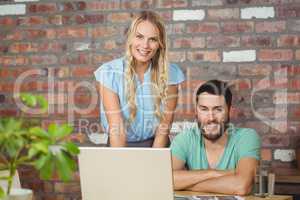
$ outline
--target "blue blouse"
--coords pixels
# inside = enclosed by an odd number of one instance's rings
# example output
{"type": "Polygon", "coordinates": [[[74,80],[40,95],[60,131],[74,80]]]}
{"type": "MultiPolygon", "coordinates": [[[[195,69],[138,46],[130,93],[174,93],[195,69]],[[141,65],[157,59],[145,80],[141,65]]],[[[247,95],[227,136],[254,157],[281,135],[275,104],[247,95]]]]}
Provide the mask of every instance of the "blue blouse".
{"type": "MultiPolygon", "coordinates": [[[[97,69],[94,73],[97,81],[114,92],[118,95],[120,101],[120,105],[125,123],[126,127],[127,141],[129,142],[142,141],[150,138],[154,136],[156,127],[159,123],[159,121],[155,115],[154,109],[155,109],[151,92],[151,68],[150,66],[144,75],[144,80],[142,84],[138,79],[137,76],[135,78],[137,86],[136,92],[136,96],[137,110],[135,119],[130,123],[128,123],[130,115],[130,111],[126,96],[125,79],[125,71],[126,67],[124,58],[119,58],[104,64],[97,69]]],[[[170,64],[169,71],[169,76],[168,85],[175,85],[180,83],[184,81],[184,74],[178,66],[174,64],[170,64]]],[[[108,134],[108,123],[104,109],[102,101],[100,104],[100,120],[103,127],[108,134]]]]}

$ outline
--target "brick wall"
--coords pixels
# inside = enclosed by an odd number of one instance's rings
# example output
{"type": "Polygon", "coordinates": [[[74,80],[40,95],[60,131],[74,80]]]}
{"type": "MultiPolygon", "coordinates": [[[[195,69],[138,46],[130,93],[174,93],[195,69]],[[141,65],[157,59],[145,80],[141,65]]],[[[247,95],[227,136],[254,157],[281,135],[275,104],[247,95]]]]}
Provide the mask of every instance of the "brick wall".
{"type": "MultiPolygon", "coordinates": [[[[88,0],[84,1],[56,0],[0,0],[0,116],[13,116],[21,114],[13,98],[13,92],[18,90],[45,94],[50,103],[49,114],[40,116],[45,126],[53,121],[74,123],[75,129],[73,139],[80,143],[91,144],[87,133],[100,132],[98,121],[99,112],[98,108],[99,102],[92,72],[102,63],[123,55],[124,43],[124,33],[130,21],[139,9],[153,9],[162,15],[167,25],[171,61],[178,63],[185,72],[187,80],[182,86],[176,117],[176,121],[186,120],[191,122],[194,116],[192,104],[192,97],[194,89],[205,80],[216,78],[232,81],[235,96],[231,117],[234,122],[241,126],[255,128],[261,136],[263,141],[262,158],[276,167],[295,168],[294,149],[300,142],[300,27],[300,0],[132,0],[88,0]]],[[[22,169],[23,185],[29,186],[35,190],[37,199],[80,199],[80,189],[77,174],[72,183],[64,184],[56,180],[45,182],[38,180],[32,170],[22,169]]]]}

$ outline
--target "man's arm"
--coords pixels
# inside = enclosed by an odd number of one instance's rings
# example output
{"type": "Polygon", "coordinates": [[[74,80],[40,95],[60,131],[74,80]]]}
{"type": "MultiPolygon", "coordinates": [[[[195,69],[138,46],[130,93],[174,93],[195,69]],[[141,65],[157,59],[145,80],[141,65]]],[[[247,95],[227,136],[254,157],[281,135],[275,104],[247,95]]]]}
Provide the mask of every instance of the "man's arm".
{"type": "Polygon", "coordinates": [[[214,178],[221,177],[226,175],[233,174],[233,171],[228,170],[224,171],[218,170],[186,170],[185,167],[185,163],[181,160],[177,158],[174,156],[172,156],[173,177],[174,179],[174,189],[177,190],[183,190],[191,188],[198,183],[204,181],[214,178]]]}
{"type": "Polygon", "coordinates": [[[234,174],[222,176],[220,177],[207,180],[198,183],[192,186],[187,188],[187,190],[202,192],[222,193],[226,194],[245,195],[251,192],[252,187],[254,180],[254,176],[256,168],[258,164],[258,161],[254,158],[242,158],[238,163],[238,165],[234,174]]]}
{"type": "Polygon", "coordinates": [[[168,87],[168,96],[166,100],[166,104],[164,110],[163,116],[164,116],[160,123],[157,127],[155,133],[155,138],[154,140],[153,147],[157,147],[157,148],[161,147],[165,147],[168,144],[169,140],[169,135],[172,122],[173,122],[174,112],[176,108],[178,96],[178,85],[171,85],[169,86],[168,87]]]}

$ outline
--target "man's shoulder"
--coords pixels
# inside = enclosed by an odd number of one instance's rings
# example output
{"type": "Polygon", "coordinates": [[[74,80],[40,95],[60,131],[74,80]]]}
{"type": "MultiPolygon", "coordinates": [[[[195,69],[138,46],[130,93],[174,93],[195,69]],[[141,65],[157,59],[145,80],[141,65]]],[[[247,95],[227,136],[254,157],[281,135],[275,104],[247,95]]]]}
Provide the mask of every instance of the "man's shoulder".
{"type": "Polygon", "coordinates": [[[255,129],[249,128],[234,128],[233,135],[232,133],[233,139],[234,137],[236,141],[242,141],[240,140],[246,141],[244,140],[251,142],[249,141],[255,140],[253,141],[258,141],[260,140],[260,136],[258,134],[255,129]]]}
{"type": "Polygon", "coordinates": [[[195,138],[199,137],[200,134],[198,128],[194,126],[186,128],[183,129],[176,135],[174,139],[177,140],[183,140],[187,142],[190,140],[194,140],[195,138]]]}

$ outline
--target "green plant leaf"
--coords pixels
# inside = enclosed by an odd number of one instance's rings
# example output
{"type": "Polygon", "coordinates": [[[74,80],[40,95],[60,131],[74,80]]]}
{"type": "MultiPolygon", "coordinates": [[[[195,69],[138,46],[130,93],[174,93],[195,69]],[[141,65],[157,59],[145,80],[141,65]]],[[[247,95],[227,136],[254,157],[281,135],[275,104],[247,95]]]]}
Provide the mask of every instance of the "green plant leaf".
{"type": "Polygon", "coordinates": [[[39,170],[44,167],[45,164],[49,162],[50,159],[51,161],[51,154],[46,154],[48,155],[41,155],[34,163],[35,167],[39,170]]]}
{"type": "Polygon", "coordinates": [[[76,166],[73,166],[77,164],[72,163],[71,159],[68,159],[68,157],[65,153],[61,152],[60,152],[56,154],[57,161],[56,165],[57,167],[57,171],[60,178],[61,179],[64,181],[67,181],[71,179],[72,171],[76,166]]]}
{"type": "Polygon", "coordinates": [[[78,146],[71,142],[66,142],[66,143],[62,145],[65,147],[66,151],[72,155],[76,155],[79,154],[80,150],[79,150],[78,146]]]}
{"type": "Polygon", "coordinates": [[[34,135],[38,137],[47,138],[49,138],[48,132],[43,129],[40,127],[33,127],[29,129],[29,132],[34,135]]]}
{"type": "Polygon", "coordinates": [[[5,197],[5,193],[3,189],[2,188],[1,186],[0,188],[0,199],[4,198],[5,197]]]}
{"type": "Polygon", "coordinates": [[[37,100],[36,96],[33,95],[28,93],[22,93],[21,95],[20,93],[21,100],[23,103],[30,107],[35,107],[37,104],[37,100]]]}
{"type": "Polygon", "coordinates": [[[49,159],[47,159],[43,166],[40,170],[40,176],[42,179],[49,180],[51,178],[55,168],[55,161],[54,163],[55,158],[50,154],[49,155],[49,159]]]}
{"type": "Polygon", "coordinates": [[[55,138],[55,140],[61,139],[68,135],[72,133],[73,129],[73,127],[67,124],[64,124],[59,126],[55,124],[50,124],[48,128],[49,135],[51,135],[51,137],[55,138]]]}
{"type": "Polygon", "coordinates": [[[42,112],[46,112],[48,109],[48,103],[45,97],[41,95],[36,95],[36,98],[40,107],[42,112]]]}

